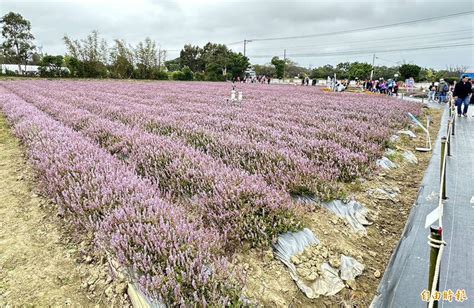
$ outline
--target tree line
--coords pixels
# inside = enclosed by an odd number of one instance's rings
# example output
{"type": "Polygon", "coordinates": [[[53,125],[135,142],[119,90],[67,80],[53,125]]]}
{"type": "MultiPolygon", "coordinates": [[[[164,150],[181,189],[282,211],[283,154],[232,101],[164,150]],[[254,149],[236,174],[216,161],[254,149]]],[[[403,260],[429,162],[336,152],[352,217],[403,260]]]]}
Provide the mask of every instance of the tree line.
{"type": "Polygon", "coordinates": [[[414,64],[404,64],[393,66],[372,66],[371,64],[358,62],[341,62],[335,66],[328,64],[311,69],[299,66],[294,62],[288,59],[285,60],[274,57],[271,62],[265,65],[254,65],[255,70],[257,75],[263,75],[276,78],[293,78],[297,77],[302,78],[308,77],[312,79],[326,79],[328,76],[332,78],[335,74],[338,79],[357,79],[362,80],[369,79],[371,75],[373,79],[390,79],[405,80],[411,77],[420,82],[425,81],[433,82],[443,78],[450,82],[455,80],[459,80],[461,74],[465,72],[467,68],[462,66],[449,67],[442,70],[437,70],[428,68],[424,68],[414,64]]]}
{"type": "MultiPolygon", "coordinates": [[[[202,47],[186,44],[176,59],[166,60],[166,51],[161,49],[160,45],[148,37],[134,46],[121,39],[115,39],[111,45],[95,30],[80,40],[64,35],[63,40],[67,50],[66,55],[43,55],[38,52],[34,42],[34,36],[31,32],[31,23],[18,13],[10,12],[1,18],[3,41],[1,45],[0,59],[1,63],[17,63],[19,75],[24,75],[24,67],[29,64],[37,65],[40,76],[45,77],[108,78],[126,79],[193,80],[224,81],[244,78],[246,70],[250,67],[249,59],[241,54],[233,51],[223,44],[208,43],[202,47]]],[[[343,62],[333,66],[329,64],[311,69],[300,66],[291,60],[273,57],[269,64],[252,66],[256,74],[273,78],[303,78],[324,79],[335,74],[340,79],[367,79],[373,74],[373,79],[398,77],[403,80],[412,76],[416,81],[435,81],[441,78],[457,80],[466,67],[457,67],[438,70],[425,68],[412,64],[403,64],[399,66],[373,66],[367,63],[353,62],[343,62]]],[[[9,71],[0,73],[15,74],[9,71]]]]}
{"type": "Polygon", "coordinates": [[[189,45],[185,45],[181,51],[179,57],[170,61],[166,61],[166,50],[162,50],[154,40],[147,38],[134,47],[121,39],[115,39],[111,45],[105,39],[101,38],[98,31],[93,31],[84,38],[78,39],[64,35],[63,40],[67,51],[66,55],[39,55],[33,42],[35,38],[31,32],[31,23],[18,13],[10,12],[1,18],[3,40],[0,60],[4,63],[14,63],[18,65],[18,71],[20,75],[24,74],[24,67],[29,64],[38,65],[39,74],[43,77],[66,77],[89,78],[148,79],[200,80],[219,81],[244,77],[245,70],[250,66],[249,59],[240,53],[236,53],[223,44],[208,43],[202,47],[189,45]]]}

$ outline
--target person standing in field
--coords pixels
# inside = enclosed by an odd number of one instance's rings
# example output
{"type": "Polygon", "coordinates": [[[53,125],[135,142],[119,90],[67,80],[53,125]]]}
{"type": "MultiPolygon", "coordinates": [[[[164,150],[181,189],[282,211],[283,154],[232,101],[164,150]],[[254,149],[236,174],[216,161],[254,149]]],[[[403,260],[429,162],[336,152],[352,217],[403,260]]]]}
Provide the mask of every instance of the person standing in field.
{"type": "Polygon", "coordinates": [[[461,81],[457,83],[454,89],[454,93],[453,94],[457,108],[458,117],[462,116],[467,117],[467,113],[470,101],[470,97],[472,90],[472,85],[467,75],[464,75],[461,80],[461,81]]]}

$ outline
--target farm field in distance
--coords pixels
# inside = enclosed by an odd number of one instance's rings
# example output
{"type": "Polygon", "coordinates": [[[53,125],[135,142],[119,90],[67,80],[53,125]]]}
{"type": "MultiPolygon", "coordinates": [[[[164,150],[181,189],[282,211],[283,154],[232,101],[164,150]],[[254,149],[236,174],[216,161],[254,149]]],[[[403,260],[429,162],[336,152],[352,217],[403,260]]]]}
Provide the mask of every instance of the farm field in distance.
{"type": "MultiPolygon", "coordinates": [[[[119,264],[129,280],[135,282],[148,297],[172,305],[222,305],[242,300],[242,288],[247,301],[268,304],[291,304],[291,299],[274,298],[257,290],[257,279],[272,279],[264,274],[266,264],[291,282],[291,278],[271,255],[271,246],[280,234],[309,228],[324,241],[334,239],[332,250],[351,252],[367,248],[354,248],[354,242],[365,242],[372,248],[378,245],[383,233],[376,222],[364,236],[357,235],[343,222],[317,204],[336,199],[357,198],[375,213],[386,203],[376,204],[364,194],[368,184],[382,181],[375,161],[384,155],[387,147],[413,149],[403,138],[398,147],[389,140],[394,133],[409,126],[408,112],[422,118],[426,116],[420,104],[382,96],[347,93],[326,93],[319,88],[282,85],[236,84],[237,90],[243,92],[243,102],[229,102],[231,83],[13,80],[0,82],[0,110],[7,118],[15,134],[23,144],[43,196],[53,201],[64,220],[72,223],[77,237],[92,236],[94,248],[119,264]],[[317,201],[310,205],[298,201],[303,196],[317,201]],[[344,237],[351,243],[341,248],[344,237]]],[[[430,154],[419,154],[420,164],[395,172],[391,179],[403,191],[405,187],[411,191],[402,199],[403,207],[383,210],[372,220],[402,211],[401,218],[407,216],[424,169],[430,154]],[[409,179],[403,180],[409,173],[418,173],[409,179]]],[[[398,233],[389,230],[394,236],[383,249],[381,261],[366,261],[366,265],[387,263],[398,233]]],[[[367,266],[368,278],[362,278],[361,290],[374,293],[377,283],[373,278],[372,267],[367,266]]],[[[301,305],[320,303],[303,299],[292,284],[286,292],[275,288],[274,293],[288,292],[301,305]]],[[[406,219],[400,219],[394,230],[403,226],[406,219]]],[[[357,299],[357,287],[342,293],[354,292],[357,299]]],[[[440,115],[434,114],[434,123],[440,115]]]]}

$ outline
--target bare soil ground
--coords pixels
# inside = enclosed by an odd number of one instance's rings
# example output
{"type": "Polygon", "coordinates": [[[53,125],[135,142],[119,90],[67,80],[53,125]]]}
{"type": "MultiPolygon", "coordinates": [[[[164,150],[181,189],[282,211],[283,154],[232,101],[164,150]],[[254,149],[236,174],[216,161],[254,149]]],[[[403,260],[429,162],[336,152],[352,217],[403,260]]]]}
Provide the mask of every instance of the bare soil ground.
{"type": "Polygon", "coordinates": [[[112,281],[107,268],[100,256],[95,255],[86,241],[79,242],[77,238],[72,238],[69,231],[65,229],[66,223],[56,215],[57,211],[50,202],[35,192],[33,175],[26,162],[24,152],[17,140],[12,135],[5,118],[0,113],[0,307],[63,307],[67,306],[80,307],[94,307],[129,306],[125,292],[126,284],[122,281],[112,281]]]}
{"type": "MultiPolygon", "coordinates": [[[[365,269],[362,275],[356,278],[355,282],[334,296],[309,299],[301,292],[291,278],[287,269],[281,262],[275,259],[271,250],[253,250],[246,254],[237,257],[237,262],[243,265],[247,278],[247,288],[244,294],[252,301],[267,307],[368,307],[374,297],[381,278],[392,254],[399,240],[412,206],[416,200],[423,176],[432,154],[417,152],[418,164],[411,164],[403,161],[402,156],[394,157],[395,161],[400,167],[387,172],[380,172],[367,179],[359,180],[348,185],[348,197],[354,198],[369,209],[369,219],[374,223],[367,227],[367,236],[356,235],[348,224],[324,208],[316,208],[309,216],[309,227],[321,241],[324,251],[329,251],[328,261],[333,256],[343,253],[354,258],[365,265],[365,269]],[[397,201],[381,200],[367,194],[368,189],[378,188],[387,186],[401,189],[397,201]]],[[[417,138],[413,140],[404,137],[394,146],[399,152],[410,150],[414,152],[416,146],[425,147],[425,135],[417,131],[417,138]]],[[[430,128],[432,140],[436,140],[442,114],[441,110],[431,110],[426,111],[432,116],[433,122],[430,128]]],[[[310,247],[306,253],[310,254],[310,247]]]]}

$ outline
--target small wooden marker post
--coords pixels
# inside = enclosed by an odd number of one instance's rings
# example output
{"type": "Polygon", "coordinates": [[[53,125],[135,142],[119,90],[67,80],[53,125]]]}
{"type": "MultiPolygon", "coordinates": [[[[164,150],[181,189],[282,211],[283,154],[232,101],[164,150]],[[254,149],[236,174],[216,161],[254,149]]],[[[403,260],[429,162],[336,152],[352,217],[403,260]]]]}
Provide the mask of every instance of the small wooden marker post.
{"type": "MultiPolygon", "coordinates": [[[[442,231],[440,227],[436,226],[430,226],[430,232],[429,243],[431,248],[430,251],[429,274],[428,290],[431,292],[435,273],[436,269],[436,265],[440,247],[440,243],[442,239],[442,231]],[[435,240],[436,242],[431,241],[435,240]]],[[[439,291],[439,275],[436,284],[436,291],[439,291]]],[[[432,307],[437,308],[438,306],[438,301],[435,300],[432,307]]],[[[432,296],[432,294],[429,295],[432,296]]]]}

